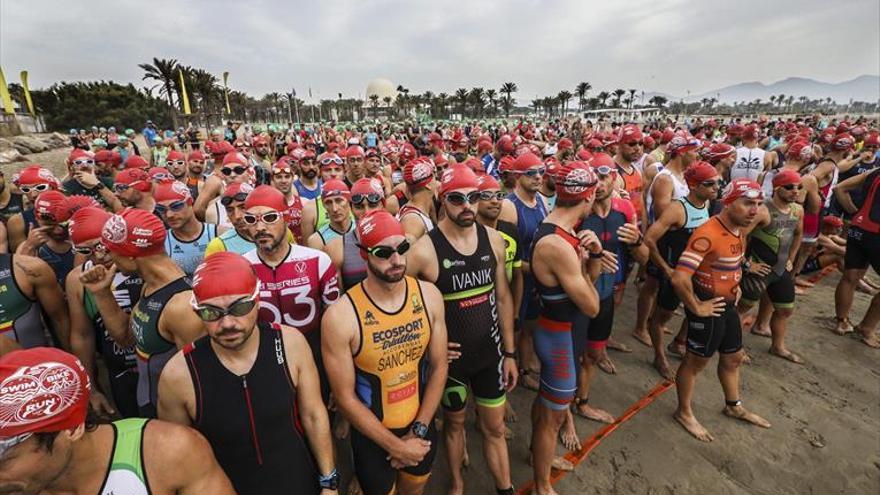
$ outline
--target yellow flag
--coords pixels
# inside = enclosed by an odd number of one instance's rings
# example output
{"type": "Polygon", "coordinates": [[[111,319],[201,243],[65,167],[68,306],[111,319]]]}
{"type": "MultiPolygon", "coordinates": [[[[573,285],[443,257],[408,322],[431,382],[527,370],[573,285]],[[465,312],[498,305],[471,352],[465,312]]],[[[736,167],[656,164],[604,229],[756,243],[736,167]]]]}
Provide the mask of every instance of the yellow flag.
{"type": "Polygon", "coordinates": [[[14,108],[13,104],[2,69],[0,69],[0,102],[2,102],[3,109],[5,113],[10,114],[14,114],[14,108]]]}
{"type": "Polygon", "coordinates": [[[35,116],[35,112],[29,89],[28,80],[28,71],[21,71],[20,75],[23,89],[24,95],[28,109],[32,116],[35,116]]]}
{"type": "Polygon", "coordinates": [[[185,83],[184,77],[182,69],[179,69],[180,82],[183,104],[183,108],[184,114],[189,115],[191,114],[191,110],[186,88],[185,83]]]}
{"type": "Polygon", "coordinates": [[[231,109],[229,101],[228,88],[227,84],[229,72],[225,71],[223,74],[224,91],[226,108],[227,115],[231,115],[231,109]]]}

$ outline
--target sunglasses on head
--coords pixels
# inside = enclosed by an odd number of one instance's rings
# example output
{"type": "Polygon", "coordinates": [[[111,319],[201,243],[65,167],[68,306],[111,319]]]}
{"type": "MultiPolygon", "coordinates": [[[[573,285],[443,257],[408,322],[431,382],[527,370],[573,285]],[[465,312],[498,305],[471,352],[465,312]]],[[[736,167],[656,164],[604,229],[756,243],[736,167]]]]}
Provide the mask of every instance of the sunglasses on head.
{"type": "Polygon", "coordinates": [[[245,213],[242,218],[245,223],[249,225],[255,225],[259,221],[265,224],[273,224],[280,220],[283,214],[274,211],[270,211],[259,215],[253,214],[245,213]]]}
{"type": "Polygon", "coordinates": [[[44,184],[37,184],[33,186],[20,186],[19,188],[22,192],[26,194],[32,191],[39,192],[44,192],[50,188],[49,184],[42,183],[44,184]]]}
{"type": "Polygon", "coordinates": [[[481,193],[478,191],[473,191],[466,194],[459,192],[450,192],[445,195],[445,199],[451,204],[457,206],[461,206],[466,202],[470,204],[474,204],[478,202],[481,197],[481,193]]]}
{"type": "Polygon", "coordinates": [[[288,167],[277,167],[273,169],[273,175],[276,175],[284,173],[284,174],[288,174],[292,175],[292,168],[288,167]]]}
{"type": "Polygon", "coordinates": [[[362,245],[358,244],[358,247],[369,254],[381,259],[390,259],[393,254],[396,253],[402,256],[408,251],[411,246],[408,240],[403,240],[395,249],[394,247],[381,245],[368,248],[362,245]]]}
{"type": "Polygon", "coordinates": [[[543,176],[546,172],[546,167],[541,167],[543,168],[531,169],[521,172],[519,174],[528,177],[534,177],[543,176]]]}
{"type": "Polygon", "coordinates": [[[231,196],[223,196],[220,200],[222,206],[226,207],[230,206],[234,202],[243,202],[247,199],[248,193],[241,192],[231,196]]]}
{"type": "Polygon", "coordinates": [[[176,165],[181,166],[186,164],[185,160],[168,160],[170,161],[166,161],[166,166],[176,165]]]}
{"type": "Polygon", "coordinates": [[[506,195],[504,192],[499,190],[500,191],[484,191],[480,192],[480,200],[486,201],[493,200],[499,200],[499,201],[504,199],[506,195]]]}
{"type": "Polygon", "coordinates": [[[803,185],[801,184],[788,184],[781,187],[788,191],[798,190],[799,191],[803,189],[803,185]]]}
{"type": "Polygon", "coordinates": [[[236,317],[244,316],[251,312],[256,305],[256,290],[255,294],[235,301],[226,308],[222,308],[211,305],[200,305],[193,303],[192,305],[197,315],[202,321],[209,322],[217,321],[228,315],[236,317]]]}
{"type": "Polygon", "coordinates": [[[325,165],[334,164],[341,165],[343,164],[343,160],[341,158],[337,157],[327,157],[329,158],[324,158],[320,160],[321,165],[325,165]]]}
{"type": "Polygon", "coordinates": [[[593,169],[598,175],[603,176],[607,176],[611,175],[614,171],[611,167],[606,165],[601,165],[603,166],[593,167],[593,169]]]}
{"type": "Polygon", "coordinates": [[[221,168],[221,173],[224,175],[229,176],[233,174],[236,175],[240,175],[244,173],[247,169],[246,167],[242,166],[236,166],[232,168],[226,167],[221,168]]]}
{"type": "Polygon", "coordinates": [[[169,211],[177,212],[182,210],[186,205],[186,200],[178,200],[168,204],[167,206],[162,204],[157,203],[154,208],[156,213],[160,215],[164,215],[169,211]]]}
{"type": "Polygon", "coordinates": [[[351,203],[356,206],[359,206],[366,201],[368,203],[372,206],[378,205],[382,200],[383,196],[377,193],[369,193],[367,194],[353,194],[351,197],[351,203]]]}
{"type": "Polygon", "coordinates": [[[76,159],[72,161],[73,165],[79,167],[92,166],[95,164],[95,160],[91,159],[76,159]]]}
{"type": "Polygon", "coordinates": [[[163,172],[161,173],[156,173],[151,176],[151,180],[155,182],[161,182],[166,180],[173,179],[173,177],[168,173],[163,172]]]}

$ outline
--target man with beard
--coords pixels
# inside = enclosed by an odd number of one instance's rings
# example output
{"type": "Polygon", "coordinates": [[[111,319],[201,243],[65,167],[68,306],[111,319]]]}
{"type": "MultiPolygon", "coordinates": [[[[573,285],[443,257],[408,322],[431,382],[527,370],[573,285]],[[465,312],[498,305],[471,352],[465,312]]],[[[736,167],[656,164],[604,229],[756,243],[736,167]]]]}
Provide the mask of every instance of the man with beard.
{"type": "Polygon", "coordinates": [[[244,203],[249,193],[253,191],[252,187],[245,183],[231,183],[225,190],[220,200],[232,228],[223,232],[210,241],[205,251],[205,258],[217,252],[230,251],[242,255],[254,249],[255,245],[247,224],[243,221],[244,209],[244,203]]]}
{"type": "Polygon", "coordinates": [[[36,226],[36,217],[33,205],[39,195],[47,190],[57,190],[61,187],[58,179],[47,169],[35,164],[24,168],[19,172],[13,175],[12,182],[23,194],[28,206],[10,217],[6,224],[10,252],[14,252],[20,244],[25,241],[31,229],[36,226]]]}
{"type": "Polygon", "coordinates": [[[53,397],[53,405],[24,418],[12,415],[0,424],[0,493],[41,493],[162,494],[171,493],[188,494],[205,493],[228,495],[234,494],[232,486],[212,455],[210,445],[194,430],[164,422],[133,418],[117,421],[110,425],[97,425],[87,418],[91,384],[82,364],[73,356],[61,350],[44,347],[11,352],[0,358],[0,388],[19,387],[22,392],[3,396],[4,406],[16,412],[38,403],[45,403],[47,397],[53,397]],[[22,379],[35,386],[22,389],[22,379]]]}
{"type": "Polygon", "coordinates": [[[154,212],[156,203],[152,195],[153,184],[148,174],[145,170],[138,168],[129,168],[120,171],[117,175],[114,187],[115,194],[123,206],[150,212],[154,212]]]}
{"type": "MultiPolygon", "coordinates": [[[[318,200],[313,200],[303,206],[302,231],[303,238],[307,239],[313,234],[328,224],[330,220],[324,207],[322,202],[318,200]]],[[[331,180],[343,180],[344,176],[343,159],[334,153],[322,153],[318,158],[318,162],[321,168],[321,185],[331,180]]]]}
{"type": "MultiPolygon", "coordinates": [[[[219,225],[228,224],[226,213],[219,199],[219,192],[229,185],[235,183],[245,183],[251,185],[255,184],[255,174],[248,158],[240,152],[228,153],[223,159],[222,168],[216,169],[213,177],[221,177],[219,187],[218,194],[211,193],[210,199],[204,194],[200,194],[199,199],[194,206],[196,213],[200,208],[205,208],[205,222],[214,223],[219,225]]],[[[207,185],[203,192],[207,192],[207,185]]]]}
{"type": "Polygon", "coordinates": [[[186,161],[186,174],[185,185],[189,188],[194,201],[198,198],[200,192],[204,185],[205,157],[202,152],[197,149],[189,154],[186,161]]]}
{"type": "Polygon", "coordinates": [[[62,286],[67,275],[73,267],[74,253],[69,238],[67,227],[70,214],[66,206],[67,198],[59,191],[50,190],[40,194],[34,204],[36,226],[31,229],[26,240],[16,248],[16,253],[40,258],[50,266],[55,274],[56,278],[62,286]]]}
{"type": "MultiPolygon", "coordinates": [[[[256,245],[255,249],[245,254],[245,258],[252,264],[260,282],[260,321],[293,326],[305,335],[320,373],[324,376],[320,350],[320,324],[325,308],[338,299],[339,293],[336,271],[329,257],[321,251],[292,243],[289,239],[286,218],[287,206],[282,193],[270,186],[259,186],[250,193],[245,201],[244,221],[247,225],[256,245]]],[[[322,392],[326,401],[329,391],[326,381],[322,379],[322,392]]]]}
{"type": "MultiPolygon", "coordinates": [[[[649,322],[649,331],[655,354],[653,365],[660,375],[667,380],[674,380],[674,374],[671,369],[663,344],[663,329],[681,303],[670,282],[676,265],[693,231],[708,220],[711,215],[711,202],[717,197],[721,179],[716,169],[707,163],[697,161],[685,171],[684,177],[689,187],[689,195],[673,202],[648,229],[645,235],[645,243],[649,249],[652,263],[658,268],[661,275],[657,300],[657,305],[649,322]]],[[[682,323],[682,329],[669,348],[674,354],[683,355],[687,329],[686,323],[682,323]]]]}
{"type": "Polygon", "coordinates": [[[374,178],[382,182],[384,191],[386,195],[390,195],[392,190],[391,177],[391,173],[390,168],[383,168],[381,155],[378,149],[373,147],[366,150],[365,155],[365,177],[374,178]]]}
{"type": "MultiPolygon", "coordinates": [[[[70,318],[71,350],[82,362],[96,387],[92,392],[90,399],[91,406],[98,414],[113,415],[115,411],[105,394],[98,390],[99,382],[95,380],[97,369],[95,355],[99,354],[108,371],[110,390],[110,395],[120,415],[124,418],[138,416],[136,392],[138,379],[135,346],[124,347],[117,344],[108,332],[92,294],[83,288],[80,278],[81,274],[97,264],[109,267],[113,260],[101,245],[101,230],[111,214],[97,207],[85,207],[74,213],[70,223],[70,237],[77,253],[85,257],[85,262],[72,270],[66,280],[66,289],[70,318]]],[[[140,296],[143,280],[138,276],[117,272],[111,285],[111,290],[120,308],[128,313],[140,296]]]]}
{"type": "Polygon", "coordinates": [[[294,236],[295,242],[303,244],[302,228],[303,202],[297,191],[293,186],[295,172],[287,157],[283,157],[274,163],[272,167],[272,186],[279,190],[285,196],[285,200],[288,206],[288,226],[294,236]]]}
{"type": "Polygon", "coordinates": [[[169,361],[162,374],[159,386],[159,418],[195,428],[205,436],[237,492],[243,494],[295,492],[315,495],[335,493],[338,484],[327,412],[321,400],[319,378],[309,347],[302,334],[293,328],[258,320],[258,281],[250,263],[237,253],[225,252],[210,257],[197,268],[193,280],[193,309],[201,320],[206,335],[187,346],[169,361]]]}
{"type": "Polygon", "coordinates": [[[422,493],[430,475],[437,447],[437,436],[433,418],[442,396],[447,376],[447,345],[442,296],[433,284],[406,276],[406,254],[410,246],[400,223],[386,211],[375,211],[363,217],[358,224],[359,246],[368,266],[367,277],[343,296],[349,303],[331,305],[322,319],[322,353],[337,406],[353,426],[351,442],[355,472],[366,495],[394,493],[413,495],[422,493]]]}
{"type": "MultiPolygon", "coordinates": [[[[360,255],[358,244],[356,229],[352,229],[341,237],[335,239],[325,245],[323,249],[329,256],[341,278],[343,291],[347,290],[363,280],[366,276],[367,270],[366,262],[360,255]]],[[[352,212],[356,222],[369,212],[384,209],[385,201],[382,185],[377,179],[361,178],[352,187],[350,203],[352,212]]]]}
{"type": "Polygon", "coordinates": [[[337,180],[331,180],[323,183],[320,201],[329,219],[328,223],[313,234],[307,240],[307,246],[316,249],[322,249],[330,242],[354,230],[355,226],[354,218],[351,213],[350,200],[351,196],[349,188],[344,182],[337,180]]]}
{"type": "MultiPolygon", "coordinates": [[[[665,153],[669,160],[661,171],[656,174],[648,188],[646,196],[646,212],[649,224],[654,222],[672,202],[688,195],[689,189],[683,173],[698,158],[697,151],[701,145],[699,140],[680,133],[672,138],[667,144],[665,153]]],[[[654,311],[659,284],[662,275],[653,263],[646,265],[646,277],[640,288],[637,301],[637,315],[635,327],[631,335],[646,346],[652,346],[648,326],[648,321],[654,311]]]]}
{"type": "Polygon", "coordinates": [[[531,266],[537,293],[541,299],[540,311],[541,315],[534,332],[534,347],[540,363],[540,391],[532,406],[532,426],[531,449],[536,493],[540,495],[555,495],[550,478],[557,436],[576,391],[576,359],[573,346],[572,326],[578,314],[582,313],[591,318],[598,315],[600,308],[599,296],[591,280],[598,276],[602,257],[602,246],[596,234],[589,230],[583,230],[576,234],[572,228],[590,211],[597,183],[597,177],[584,162],[569,162],[558,168],[556,180],[558,198],[556,208],[536,228],[531,256],[531,266]]]}
{"type": "Polygon", "coordinates": [[[480,199],[478,204],[476,219],[481,225],[495,229],[501,236],[505,243],[505,266],[506,276],[510,285],[514,308],[519,308],[522,301],[523,281],[522,258],[523,247],[520,241],[516,226],[509,222],[499,219],[503,200],[507,195],[501,190],[500,185],[491,175],[478,176],[479,183],[480,199]]]}
{"type": "Polygon", "coordinates": [[[168,227],[165,248],[166,253],[183,271],[188,277],[192,276],[196,268],[204,258],[206,249],[211,240],[225,227],[200,222],[196,217],[193,210],[193,200],[187,187],[182,182],[176,181],[163,182],[154,186],[153,196],[156,201],[155,211],[168,227]]]}
{"type": "Polygon", "coordinates": [[[162,223],[154,214],[141,210],[129,208],[107,219],[102,231],[102,244],[109,252],[113,262],[109,267],[99,264],[83,272],[80,280],[84,288],[92,294],[108,332],[118,345],[125,347],[135,344],[138,357],[138,405],[141,417],[156,418],[158,380],[163,367],[178,349],[198,338],[203,332],[201,322],[190,308],[192,293],[190,285],[181,269],[165,254],[164,245],[166,231],[162,223]],[[117,270],[130,274],[138,273],[144,281],[142,292],[130,315],[120,307],[111,288],[117,270]]]}
{"type": "Polygon", "coordinates": [[[172,150],[167,155],[164,167],[173,179],[184,183],[187,173],[187,169],[186,156],[180,151],[172,150]]]}
{"type": "Polygon", "coordinates": [[[365,159],[365,154],[363,148],[358,145],[351,145],[344,151],[345,167],[345,173],[344,182],[349,187],[355,182],[365,176],[365,169],[364,165],[365,159]]]}
{"type": "Polygon", "coordinates": [[[512,493],[512,489],[504,421],[506,394],[516,386],[517,376],[513,315],[515,311],[505,271],[505,247],[503,238],[495,231],[477,223],[474,207],[480,199],[477,176],[466,166],[453,166],[441,176],[439,192],[445,214],[434,229],[415,243],[407,262],[407,273],[435,284],[443,296],[449,344],[458,357],[450,362],[442,403],[444,410],[444,432],[448,463],[451,468],[452,484],[449,493],[464,493],[461,467],[465,452],[464,428],[468,395],[472,394],[477,408],[485,456],[499,493],[512,493]]]}
{"type": "Polygon", "coordinates": [[[692,399],[697,375],[705,368],[714,354],[719,351],[718,375],[724,394],[725,402],[724,415],[766,428],[771,426],[766,420],[744,408],[740,399],[740,381],[739,370],[744,358],[741,323],[735,309],[739,291],[743,253],[743,241],[746,231],[753,223],[762,204],[763,194],[761,185],[748,179],[734,179],[725,190],[722,200],[725,206],[722,212],[704,223],[693,232],[672,276],[672,285],[685,307],[688,326],[686,354],[676,376],[679,403],[674,417],[687,431],[700,441],[709,442],[714,438],[695,418],[692,408],[692,399]]]}
{"type": "Polygon", "coordinates": [[[293,183],[299,195],[304,199],[313,200],[320,197],[322,182],[318,177],[318,164],[314,152],[308,150],[304,150],[297,161],[300,169],[299,177],[293,183]]]}
{"type": "Polygon", "coordinates": [[[532,335],[538,318],[539,304],[529,262],[533,238],[538,226],[548,214],[546,206],[538,193],[547,169],[539,157],[528,151],[520,156],[513,162],[512,167],[516,179],[515,188],[502,203],[502,209],[499,218],[517,226],[518,235],[523,246],[523,270],[525,274],[522,304],[518,309],[516,330],[522,330],[519,339],[518,346],[523,377],[522,384],[528,388],[537,390],[539,386],[535,378],[538,373],[538,362],[532,343],[532,335]]]}
{"type": "Polygon", "coordinates": [[[270,145],[268,140],[269,139],[261,135],[253,137],[252,143],[253,149],[251,155],[254,161],[261,167],[267,171],[271,170],[273,162],[270,145]]]}
{"type": "Polygon", "coordinates": [[[636,212],[640,225],[644,223],[643,188],[642,174],[635,164],[645,155],[642,150],[643,135],[639,128],[633,124],[622,127],[618,141],[618,151],[613,160],[617,169],[618,183],[618,188],[625,191],[636,212]]]}
{"type": "Polygon", "coordinates": [[[62,183],[61,189],[68,195],[84,195],[94,198],[103,206],[114,210],[121,209],[121,206],[114,196],[112,190],[114,179],[108,176],[96,176],[96,166],[95,155],[82,150],[74,149],[68,157],[68,174],[70,178],[62,183]]]}

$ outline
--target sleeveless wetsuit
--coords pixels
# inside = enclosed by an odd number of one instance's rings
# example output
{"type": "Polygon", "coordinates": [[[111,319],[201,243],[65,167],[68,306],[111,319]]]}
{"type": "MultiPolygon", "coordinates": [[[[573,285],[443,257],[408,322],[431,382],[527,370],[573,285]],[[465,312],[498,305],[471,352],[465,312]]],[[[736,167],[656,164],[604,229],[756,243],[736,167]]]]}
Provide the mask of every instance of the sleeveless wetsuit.
{"type": "Polygon", "coordinates": [[[460,343],[461,358],[449,363],[449,372],[442,403],[445,409],[458,412],[466,406],[469,386],[477,404],[486,407],[497,407],[503,405],[506,399],[502,369],[501,339],[495,288],[496,259],[485,227],[475,223],[477,244],[473,253],[466,255],[460,253],[452,246],[439,228],[428,233],[434,248],[438,263],[438,276],[434,283],[443,295],[449,342],[460,343]]]}
{"type": "Polygon", "coordinates": [[[754,304],[758,302],[766,291],[775,308],[789,309],[794,307],[795,295],[794,281],[791,273],[787,271],[786,266],[789,259],[789,252],[795,233],[801,221],[800,215],[801,205],[792,202],[789,213],[784,213],[775,206],[771,198],[764,201],[772,219],[767,226],[755,228],[750,234],[747,255],[752,262],[761,262],[771,266],[771,272],[766,276],[750,273],[744,274],[741,282],[742,300],[747,303],[754,304]]]}
{"type": "MultiPolygon", "coordinates": [[[[380,422],[394,434],[401,437],[408,433],[418,413],[428,370],[427,351],[431,336],[431,324],[418,280],[408,276],[403,279],[406,286],[406,296],[400,308],[387,312],[375,305],[361,282],[345,293],[358,319],[359,345],[353,356],[356,376],[356,394],[363,404],[370,409],[380,422]]],[[[388,494],[393,489],[398,473],[391,465],[384,450],[356,429],[351,429],[351,441],[356,475],[366,494],[388,494]]],[[[431,420],[427,438],[431,443],[430,450],[418,465],[401,469],[409,478],[426,478],[430,473],[437,448],[436,431],[431,420]]]]}
{"type": "Polygon", "coordinates": [[[159,332],[159,322],[165,306],[171,298],[178,293],[191,290],[190,284],[184,276],[171,282],[148,295],[143,293],[132,311],[130,319],[130,326],[135,336],[139,378],[138,383],[138,405],[141,410],[141,415],[145,417],[155,417],[157,403],[158,381],[162,370],[169,359],[178,351],[175,342],[166,340],[159,332]]]}
{"type": "Polygon", "coordinates": [[[354,220],[350,220],[349,227],[346,231],[342,232],[337,231],[330,223],[326,224],[324,227],[317,231],[318,235],[322,240],[324,245],[328,244],[333,240],[339,238],[348,233],[351,233],[355,231],[355,226],[356,222],[354,220]]]}
{"type": "Polygon", "coordinates": [[[652,190],[659,176],[663,175],[670,177],[673,184],[673,189],[672,200],[676,200],[687,196],[690,191],[685,181],[681,179],[668,168],[664,168],[655,175],[654,179],[649,187],[646,199],[646,206],[649,224],[653,222],[658,217],[654,210],[652,190]]]}
{"type": "Polygon", "coordinates": [[[11,339],[24,348],[28,348],[48,345],[46,335],[41,317],[41,308],[40,304],[23,293],[15,278],[14,269],[13,254],[2,253],[0,257],[0,335],[11,339]]]}
{"type": "Polygon", "coordinates": [[[522,268],[523,250],[523,246],[519,239],[519,236],[516,225],[510,222],[499,220],[496,225],[496,229],[501,236],[505,243],[505,270],[508,282],[512,282],[513,270],[522,268]]]}
{"type": "Polygon", "coordinates": [[[172,230],[168,229],[165,244],[165,249],[166,253],[184,272],[187,276],[191,277],[195,270],[204,258],[207,247],[210,242],[216,235],[217,226],[213,224],[202,223],[202,229],[200,235],[195,239],[188,241],[183,241],[178,239],[172,230]]]}
{"type": "Polygon", "coordinates": [[[736,161],[731,165],[729,173],[731,181],[741,178],[747,178],[753,181],[757,181],[757,178],[764,169],[765,150],[758,148],[749,148],[742,146],[736,149],[736,161]]]}
{"type": "Polygon", "coordinates": [[[322,189],[322,181],[319,179],[317,183],[317,187],[313,190],[308,188],[298,179],[293,182],[294,186],[298,192],[299,196],[306,199],[313,200],[320,198],[322,189]]]}
{"type": "Polygon", "coordinates": [[[297,404],[297,390],[290,375],[280,326],[259,322],[254,330],[259,340],[257,355],[251,369],[241,376],[232,373],[219,360],[208,336],[204,336],[183,349],[195,393],[196,410],[193,425],[208,440],[217,459],[238,493],[283,493],[295,489],[296,493],[319,494],[318,471],[305,437],[297,404]]]}
{"type": "MultiPolygon", "coordinates": [[[[695,229],[707,221],[710,217],[710,201],[706,202],[702,208],[695,207],[686,197],[677,200],[684,207],[685,221],[681,228],[668,230],[657,243],[659,252],[669,266],[674,269],[691,236],[695,229]]],[[[673,311],[679,306],[680,301],[669,278],[661,271],[662,276],[660,280],[660,285],[657,304],[664,310],[673,311]]]]}
{"type": "Polygon", "coordinates": [[[146,474],[143,455],[143,434],[149,419],[137,418],[117,420],[111,424],[114,431],[114,438],[113,449],[109,468],[102,486],[98,493],[102,495],[147,495],[151,493],[146,474]]]}
{"type": "Polygon", "coordinates": [[[210,241],[205,251],[205,257],[209,256],[217,252],[227,251],[242,255],[256,248],[254,243],[240,236],[235,229],[229,229],[210,241]]]}
{"type": "Polygon", "coordinates": [[[366,262],[360,255],[360,250],[357,246],[356,232],[350,231],[343,236],[343,261],[340,274],[343,287],[346,291],[366,278],[368,269],[366,262]]]}
{"type": "MultiPolygon", "coordinates": [[[[530,260],[534,237],[538,228],[548,213],[540,195],[535,196],[536,203],[534,207],[527,206],[515,193],[511,192],[507,197],[514,205],[517,213],[517,231],[523,247],[523,260],[530,260]]],[[[518,315],[519,321],[533,320],[539,316],[540,307],[535,290],[534,278],[529,274],[525,274],[524,278],[522,302],[518,315]]]]}
{"type": "Polygon", "coordinates": [[[5,224],[11,216],[22,212],[24,207],[23,199],[23,195],[18,193],[11,193],[9,200],[6,205],[0,209],[0,222],[5,224]]]}
{"type": "Polygon", "coordinates": [[[864,198],[864,202],[853,217],[848,233],[845,257],[845,269],[866,269],[869,265],[876,271],[880,271],[880,169],[876,169],[868,173],[862,186],[861,193],[864,198]]]}
{"type": "Polygon", "coordinates": [[[45,244],[39,247],[36,251],[36,256],[46,262],[52,269],[62,289],[65,287],[65,282],[67,276],[74,266],[75,253],[71,245],[65,253],[59,253],[51,249],[45,244]]]}

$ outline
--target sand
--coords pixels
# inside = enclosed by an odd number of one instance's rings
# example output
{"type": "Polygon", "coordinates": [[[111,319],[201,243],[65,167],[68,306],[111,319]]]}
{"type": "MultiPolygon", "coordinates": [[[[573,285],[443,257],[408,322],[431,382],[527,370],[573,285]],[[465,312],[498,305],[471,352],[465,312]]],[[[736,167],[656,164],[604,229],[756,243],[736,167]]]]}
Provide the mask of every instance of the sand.
{"type": "MultiPolygon", "coordinates": [[[[694,401],[695,414],[716,439],[711,443],[700,443],[681,428],[671,417],[676,405],[675,389],[669,391],[606,438],[580,466],[557,484],[559,494],[601,493],[640,494],[682,493],[825,494],[880,494],[880,350],[871,349],[853,338],[836,336],[828,330],[833,324],[833,290],[840,275],[831,274],[798,300],[788,336],[789,347],[807,361],[802,367],[767,354],[769,339],[748,334],[743,338],[753,362],[742,369],[742,397],[744,405],[773,423],[768,431],[722,416],[723,397],[712,363],[699,378],[694,401]]],[[[634,349],[633,354],[610,353],[619,371],[617,375],[597,374],[590,402],[618,416],[660,381],[650,364],[653,352],[628,336],[635,317],[635,292],[631,286],[616,316],[614,336],[634,349]]],[[[509,442],[513,480],[517,486],[530,479],[532,472],[527,463],[530,428],[528,413],[534,393],[520,387],[509,397],[519,415],[519,421],[511,425],[516,437],[509,442]]],[[[466,474],[467,494],[494,494],[493,480],[482,457],[480,437],[469,420],[468,442],[471,464],[466,474]]],[[[448,469],[441,449],[427,494],[446,493],[448,469]]],[[[28,157],[62,174],[67,150],[55,150],[28,157]]],[[[857,321],[864,313],[870,297],[857,293],[851,317],[857,321]]],[[[580,438],[588,437],[603,425],[576,418],[580,438]]],[[[340,464],[350,463],[348,449],[341,445],[340,464]]],[[[8,176],[22,165],[2,167],[8,176]]],[[[669,326],[677,329],[678,317],[669,326]]]]}

